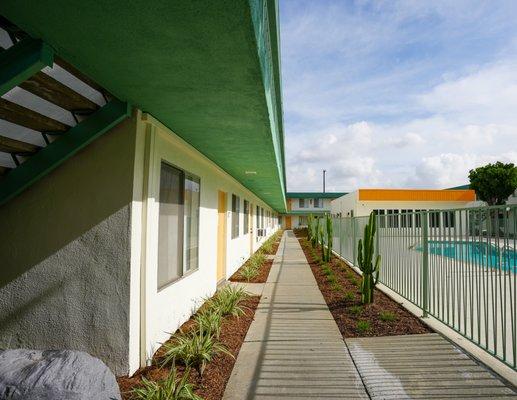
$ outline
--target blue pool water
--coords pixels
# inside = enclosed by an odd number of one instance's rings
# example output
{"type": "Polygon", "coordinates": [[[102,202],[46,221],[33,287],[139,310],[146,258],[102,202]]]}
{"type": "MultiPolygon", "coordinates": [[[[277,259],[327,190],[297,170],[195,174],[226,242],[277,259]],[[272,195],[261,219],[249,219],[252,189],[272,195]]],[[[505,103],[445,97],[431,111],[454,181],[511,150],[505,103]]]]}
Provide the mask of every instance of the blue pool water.
{"type": "MultiPolygon", "coordinates": [[[[500,249],[492,244],[485,243],[461,242],[429,241],[429,253],[443,256],[466,262],[474,263],[493,268],[500,268],[504,270],[509,270],[515,273],[517,272],[517,252],[513,249],[500,249]]],[[[423,251],[421,245],[418,250],[423,251]]]]}

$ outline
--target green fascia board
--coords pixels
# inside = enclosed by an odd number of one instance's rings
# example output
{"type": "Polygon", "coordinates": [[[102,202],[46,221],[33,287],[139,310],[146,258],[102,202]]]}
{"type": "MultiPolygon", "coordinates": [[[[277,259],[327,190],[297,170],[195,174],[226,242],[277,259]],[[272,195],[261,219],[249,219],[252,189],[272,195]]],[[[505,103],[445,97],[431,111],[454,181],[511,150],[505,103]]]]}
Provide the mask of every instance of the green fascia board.
{"type": "Polygon", "coordinates": [[[304,216],[305,215],[321,215],[326,214],[330,212],[330,210],[326,209],[316,211],[312,210],[303,211],[301,210],[288,211],[285,215],[304,216]]]}
{"type": "Polygon", "coordinates": [[[11,199],[35,182],[50,172],[98,137],[118,124],[130,115],[131,109],[128,103],[114,99],[86,119],[75,126],[20,165],[8,173],[0,182],[0,206],[11,199]]]}
{"type": "Polygon", "coordinates": [[[347,194],[347,192],[287,192],[286,197],[290,199],[297,198],[332,198],[330,199],[338,198],[347,194]]]}
{"type": "Polygon", "coordinates": [[[277,211],[285,211],[285,171],[280,72],[279,68],[277,4],[275,0],[221,0],[209,2],[194,1],[146,0],[100,2],[77,0],[2,0],[0,4],[0,13],[33,37],[41,39],[54,48],[57,54],[119,98],[150,114],[223,169],[277,211]]]}
{"type": "Polygon", "coordinates": [[[0,95],[4,94],[21,83],[28,79],[43,68],[53,64],[53,58],[54,54],[51,48],[40,40],[29,38],[25,38],[9,48],[5,50],[0,50],[0,95]]]}

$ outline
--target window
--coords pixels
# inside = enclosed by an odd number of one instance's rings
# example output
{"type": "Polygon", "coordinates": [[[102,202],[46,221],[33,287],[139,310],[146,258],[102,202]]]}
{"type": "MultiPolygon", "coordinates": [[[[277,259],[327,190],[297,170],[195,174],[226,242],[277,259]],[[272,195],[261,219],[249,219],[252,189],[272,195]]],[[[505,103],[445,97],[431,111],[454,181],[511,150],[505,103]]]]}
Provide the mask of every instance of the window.
{"type": "Polygon", "coordinates": [[[301,216],[299,217],[299,221],[298,225],[301,226],[306,226],[307,224],[307,217],[303,216],[301,216]]]}
{"type": "Polygon", "coordinates": [[[305,208],[305,199],[301,198],[299,200],[299,208],[305,208]]]}
{"type": "Polygon", "coordinates": [[[378,222],[379,228],[385,228],[386,223],[385,218],[385,210],[381,209],[376,209],[372,211],[374,212],[374,214],[378,216],[378,222]]]}
{"type": "Polygon", "coordinates": [[[317,198],[314,198],[313,200],[314,208],[320,208],[322,207],[321,203],[321,199],[317,198]]]}
{"type": "Polygon", "coordinates": [[[440,226],[440,213],[435,211],[429,213],[430,225],[430,227],[435,228],[439,228],[440,226]]]}
{"type": "Polygon", "coordinates": [[[232,239],[238,237],[239,235],[239,230],[240,208],[240,200],[239,196],[232,194],[232,226],[231,235],[232,239]]]}
{"type": "Polygon", "coordinates": [[[245,234],[249,233],[249,218],[250,208],[249,201],[245,200],[244,199],[243,206],[243,214],[244,218],[243,225],[243,233],[245,234]]]}
{"type": "Polygon", "coordinates": [[[421,228],[421,213],[426,211],[427,210],[422,210],[418,209],[416,210],[415,211],[415,227],[417,228],[421,228]]]}
{"type": "Polygon", "coordinates": [[[388,218],[388,227],[391,228],[398,228],[399,224],[398,213],[399,215],[399,210],[387,210],[388,218]]]}
{"type": "Polygon", "coordinates": [[[448,228],[453,228],[455,225],[455,215],[453,211],[446,211],[444,214],[444,226],[448,228]]]}
{"type": "Polygon", "coordinates": [[[158,260],[157,287],[161,288],[183,276],[187,272],[198,268],[199,217],[200,199],[200,179],[162,161],[160,169],[158,240],[158,260]]]}
{"type": "Polygon", "coordinates": [[[261,228],[264,228],[265,227],[264,222],[264,208],[261,207],[260,212],[261,217],[260,224],[261,228]]]}
{"type": "Polygon", "coordinates": [[[412,214],[413,210],[409,209],[404,209],[402,210],[401,211],[401,227],[406,228],[411,228],[412,226],[412,222],[413,216],[412,214]]]}
{"type": "Polygon", "coordinates": [[[260,229],[261,228],[260,223],[260,207],[258,206],[256,206],[256,225],[257,229],[260,229]]]}

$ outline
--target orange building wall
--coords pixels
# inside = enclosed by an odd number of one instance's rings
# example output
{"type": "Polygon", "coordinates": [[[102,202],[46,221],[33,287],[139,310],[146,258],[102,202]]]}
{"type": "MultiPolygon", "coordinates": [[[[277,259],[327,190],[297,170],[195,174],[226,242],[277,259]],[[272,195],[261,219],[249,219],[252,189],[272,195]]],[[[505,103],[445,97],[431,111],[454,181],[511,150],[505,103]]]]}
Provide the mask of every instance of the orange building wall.
{"type": "Polygon", "coordinates": [[[441,201],[460,201],[462,202],[475,201],[475,190],[431,190],[409,189],[359,189],[359,201],[441,201]]]}

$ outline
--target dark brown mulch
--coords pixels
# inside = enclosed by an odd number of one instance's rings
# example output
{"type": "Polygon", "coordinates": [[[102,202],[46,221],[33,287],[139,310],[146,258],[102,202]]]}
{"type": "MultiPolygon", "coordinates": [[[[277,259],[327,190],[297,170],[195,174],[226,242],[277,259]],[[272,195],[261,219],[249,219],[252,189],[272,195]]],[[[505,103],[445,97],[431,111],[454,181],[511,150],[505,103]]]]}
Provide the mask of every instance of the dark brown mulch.
{"type": "MultiPolygon", "coordinates": [[[[253,296],[245,300],[241,303],[245,308],[245,315],[238,317],[227,317],[223,323],[219,341],[223,343],[229,350],[235,358],[225,354],[217,355],[207,366],[202,377],[199,377],[196,371],[192,370],[189,381],[195,385],[195,393],[206,400],[218,400],[222,399],[227,382],[230,376],[238,354],[253,318],[261,296],[253,296]]],[[[126,376],[117,378],[118,383],[124,400],[131,400],[130,392],[132,388],[137,387],[141,382],[143,376],[148,379],[157,380],[164,379],[169,373],[169,368],[165,367],[161,368],[157,362],[163,353],[160,347],[153,358],[153,365],[139,370],[131,377],[126,376]]],[[[191,319],[182,325],[181,329],[185,331],[193,327],[195,322],[191,319]]],[[[183,366],[177,366],[178,376],[181,376],[184,370],[183,366]]]]}
{"type": "Polygon", "coordinates": [[[266,259],[260,268],[259,273],[256,277],[249,280],[249,281],[240,274],[241,267],[228,279],[232,282],[237,282],[260,283],[265,283],[269,275],[270,270],[272,266],[273,260],[266,259]]]}
{"type": "MultiPolygon", "coordinates": [[[[249,281],[240,274],[241,269],[250,261],[248,261],[242,265],[229,279],[229,281],[234,282],[262,283],[266,282],[269,275],[270,270],[272,266],[273,260],[266,259],[264,263],[261,265],[259,273],[255,278],[249,280],[249,281]]],[[[275,255],[278,249],[280,242],[281,235],[279,235],[279,239],[273,243],[272,252],[268,253],[264,252],[265,256],[271,255],[275,255]]]]}
{"type": "MultiPolygon", "coordinates": [[[[321,260],[313,257],[312,247],[305,237],[297,236],[322,293],[343,337],[348,338],[353,337],[384,336],[428,333],[433,331],[399,304],[377,289],[374,293],[374,303],[367,305],[361,305],[361,299],[360,288],[361,276],[354,271],[350,266],[340,259],[334,256],[329,264],[331,269],[336,277],[339,287],[334,289],[323,272],[321,260]],[[380,319],[381,312],[391,312],[396,318],[392,321],[384,321],[380,319]],[[357,329],[357,321],[367,321],[370,326],[365,332],[357,329]],[[345,299],[345,293],[351,293],[354,297],[349,300],[345,299]],[[359,313],[354,313],[354,307],[361,307],[359,313]]],[[[319,256],[319,250],[315,253],[319,256]]]]}

